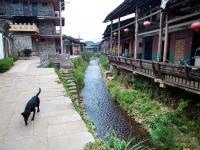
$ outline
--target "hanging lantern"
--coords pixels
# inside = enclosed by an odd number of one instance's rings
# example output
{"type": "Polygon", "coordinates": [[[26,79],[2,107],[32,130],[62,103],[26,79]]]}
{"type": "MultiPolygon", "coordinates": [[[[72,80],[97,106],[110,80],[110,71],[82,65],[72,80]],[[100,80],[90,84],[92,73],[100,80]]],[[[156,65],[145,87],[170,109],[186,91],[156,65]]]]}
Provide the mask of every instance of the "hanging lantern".
{"type": "Polygon", "coordinates": [[[36,37],[35,40],[37,43],[39,40],[39,38],[36,37]]]}
{"type": "Polygon", "coordinates": [[[148,21],[146,21],[142,24],[146,27],[148,27],[152,25],[152,22],[148,21]]]}
{"type": "Polygon", "coordinates": [[[117,32],[112,33],[116,36],[117,34],[117,32]]]}
{"type": "Polygon", "coordinates": [[[200,30],[200,21],[199,21],[192,23],[191,28],[193,30],[200,30]]]}
{"type": "Polygon", "coordinates": [[[127,32],[130,30],[127,28],[126,28],[122,31],[127,32]]]}

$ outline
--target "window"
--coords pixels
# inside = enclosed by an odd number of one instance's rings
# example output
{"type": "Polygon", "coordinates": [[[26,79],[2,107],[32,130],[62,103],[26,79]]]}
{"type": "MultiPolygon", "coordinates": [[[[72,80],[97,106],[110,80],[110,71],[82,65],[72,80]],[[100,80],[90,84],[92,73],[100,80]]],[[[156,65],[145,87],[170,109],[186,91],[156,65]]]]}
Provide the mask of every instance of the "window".
{"type": "Polygon", "coordinates": [[[13,0],[12,4],[13,3],[14,4],[18,4],[18,1],[17,0],[13,0]]]}
{"type": "Polygon", "coordinates": [[[42,6],[46,7],[48,5],[45,1],[43,4],[42,2],[42,6]]]}
{"type": "Polygon", "coordinates": [[[139,47],[142,47],[142,42],[139,42],[139,47]]]}

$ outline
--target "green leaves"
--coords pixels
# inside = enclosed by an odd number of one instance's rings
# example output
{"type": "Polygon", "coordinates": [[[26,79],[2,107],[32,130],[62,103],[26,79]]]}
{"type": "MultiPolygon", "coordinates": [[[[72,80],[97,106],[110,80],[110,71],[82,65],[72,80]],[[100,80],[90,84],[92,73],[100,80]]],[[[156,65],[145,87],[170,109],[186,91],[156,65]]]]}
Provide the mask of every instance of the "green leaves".
{"type": "Polygon", "coordinates": [[[104,70],[109,70],[109,65],[107,57],[104,55],[100,55],[99,57],[99,61],[101,64],[104,70]]]}
{"type": "Polygon", "coordinates": [[[0,73],[1,73],[5,72],[11,68],[14,64],[13,58],[3,58],[5,59],[0,59],[0,73]]]}

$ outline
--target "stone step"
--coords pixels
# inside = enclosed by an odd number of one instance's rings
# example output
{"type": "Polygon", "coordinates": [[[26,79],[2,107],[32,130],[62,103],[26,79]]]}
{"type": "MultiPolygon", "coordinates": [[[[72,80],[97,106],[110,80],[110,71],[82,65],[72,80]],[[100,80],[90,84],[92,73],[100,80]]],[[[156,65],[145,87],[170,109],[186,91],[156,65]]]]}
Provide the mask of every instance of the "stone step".
{"type": "Polygon", "coordinates": [[[69,86],[67,87],[72,87],[77,85],[75,83],[71,83],[67,85],[69,86]]]}
{"type": "Polygon", "coordinates": [[[74,77],[70,76],[66,78],[69,80],[74,80],[74,77]]]}
{"type": "Polygon", "coordinates": [[[77,94],[78,93],[77,90],[70,90],[70,93],[73,94],[77,94]]]}
{"type": "Polygon", "coordinates": [[[69,87],[69,90],[77,90],[77,87],[75,86],[71,86],[73,87],[69,87]]]}
{"type": "Polygon", "coordinates": [[[67,80],[68,83],[75,83],[75,81],[73,80],[67,80]]]}
{"type": "Polygon", "coordinates": [[[78,98],[79,98],[77,94],[73,94],[75,95],[72,94],[72,95],[73,99],[78,100],[78,98]]]}

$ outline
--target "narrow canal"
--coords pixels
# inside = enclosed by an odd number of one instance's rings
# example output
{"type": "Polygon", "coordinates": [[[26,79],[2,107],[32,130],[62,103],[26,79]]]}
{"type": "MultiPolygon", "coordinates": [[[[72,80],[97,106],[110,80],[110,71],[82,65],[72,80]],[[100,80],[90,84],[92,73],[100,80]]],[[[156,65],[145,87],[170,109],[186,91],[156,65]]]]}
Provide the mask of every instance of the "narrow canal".
{"type": "Polygon", "coordinates": [[[104,82],[102,78],[101,71],[97,60],[91,60],[87,69],[86,70],[84,79],[85,85],[84,90],[83,88],[82,94],[86,108],[86,111],[90,119],[94,122],[96,129],[96,131],[100,137],[104,139],[107,134],[113,132],[115,132],[116,136],[120,138],[125,138],[123,139],[132,138],[138,140],[145,139],[143,138],[147,137],[145,133],[136,125],[136,123],[129,119],[127,115],[118,105],[111,97],[104,82]]]}

